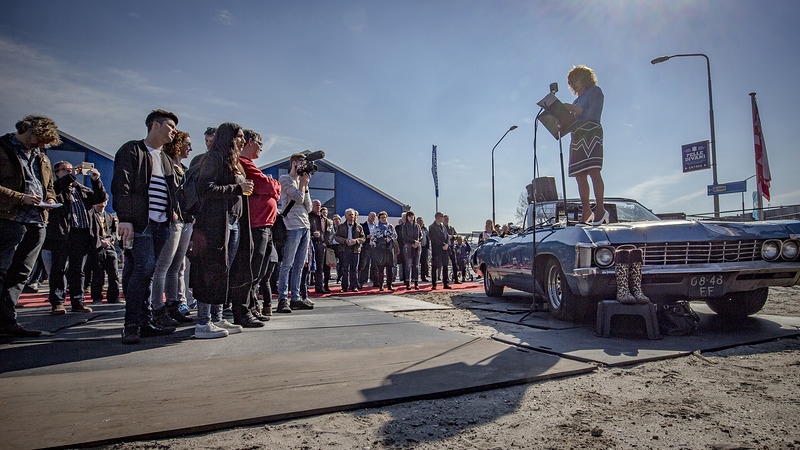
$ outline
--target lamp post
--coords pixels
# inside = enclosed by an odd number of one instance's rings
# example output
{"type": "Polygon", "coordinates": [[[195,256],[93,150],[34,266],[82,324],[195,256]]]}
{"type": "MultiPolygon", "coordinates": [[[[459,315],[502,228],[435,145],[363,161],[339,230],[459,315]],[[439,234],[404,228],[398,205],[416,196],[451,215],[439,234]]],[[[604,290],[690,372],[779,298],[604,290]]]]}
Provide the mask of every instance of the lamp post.
{"type": "Polygon", "coordinates": [[[491,156],[492,174],[492,219],[493,225],[496,221],[495,214],[495,182],[494,159],[494,152],[499,144],[509,132],[516,129],[518,127],[515,125],[509,128],[495,145],[492,150],[491,156]]]}
{"type": "MultiPolygon", "coordinates": [[[[718,184],[717,171],[717,163],[715,141],[715,132],[713,107],[712,86],[710,68],[710,61],[707,55],[703,54],[678,54],[676,55],[659,57],[651,60],[651,64],[657,64],[668,60],[672,58],[698,56],[706,58],[707,67],[708,89],[710,113],[711,144],[712,170],[713,183],[714,185],[718,184]]],[[[717,219],[720,213],[719,199],[719,195],[714,195],[714,214],[717,219]]]]}
{"type": "MultiPolygon", "coordinates": [[[[742,194],[742,221],[744,221],[745,211],[745,196],[746,188],[744,193],[743,191],[742,194]]],[[[748,180],[753,178],[757,176],[756,175],[752,175],[744,180],[745,182],[745,184],[748,180]]]]}

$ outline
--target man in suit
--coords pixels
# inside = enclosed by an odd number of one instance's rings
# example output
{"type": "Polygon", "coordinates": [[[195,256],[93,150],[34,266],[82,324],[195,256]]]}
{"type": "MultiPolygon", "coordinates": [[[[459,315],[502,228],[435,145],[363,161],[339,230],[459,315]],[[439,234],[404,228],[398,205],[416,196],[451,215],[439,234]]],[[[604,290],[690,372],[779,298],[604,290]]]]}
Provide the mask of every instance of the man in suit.
{"type": "Polygon", "coordinates": [[[314,254],[316,270],[314,276],[315,291],[319,294],[330,293],[331,291],[325,287],[325,277],[324,273],[325,261],[325,254],[328,240],[325,238],[330,236],[330,224],[328,220],[322,217],[322,206],[320,200],[312,200],[312,212],[309,213],[309,217],[311,234],[311,242],[314,248],[314,254]]]}
{"type": "MultiPolygon", "coordinates": [[[[376,278],[376,271],[372,260],[371,253],[372,247],[367,245],[362,248],[359,264],[359,287],[362,287],[368,280],[372,280],[374,285],[374,281],[376,278]]],[[[377,226],[377,216],[375,212],[369,212],[367,221],[361,224],[361,226],[364,232],[366,241],[369,242],[374,231],[377,226]]]]}
{"type": "Polygon", "coordinates": [[[107,303],[119,303],[119,289],[120,281],[118,271],[118,261],[115,246],[117,239],[117,218],[106,211],[107,199],[102,202],[94,205],[89,214],[91,225],[90,233],[94,244],[94,266],[86,269],[92,271],[91,282],[91,296],[94,303],[101,304],[103,297],[103,287],[106,274],[108,277],[108,286],[106,298],[107,303]]]}
{"type": "Polygon", "coordinates": [[[342,262],[341,264],[343,273],[342,280],[342,292],[350,291],[355,292],[359,292],[358,283],[358,275],[359,257],[362,246],[365,241],[365,234],[361,225],[355,222],[355,210],[348,208],[345,213],[346,218],[345,222],[341,223],[337,229],[335,236],[336,242],[342,245],[342,262]]]}
{"type": "Polygon", "coordinates": [[[447,227],[443,222],[444,216],[441,212],[436,212],[434,224],[430,225],[429,230],[429,237],[432,256],[432,290],[437,289],[437,279],[439,268],[441,268],[444,289],[452,289],[449,285],[448,265],[449,253],[449,231],[447,227]]]}

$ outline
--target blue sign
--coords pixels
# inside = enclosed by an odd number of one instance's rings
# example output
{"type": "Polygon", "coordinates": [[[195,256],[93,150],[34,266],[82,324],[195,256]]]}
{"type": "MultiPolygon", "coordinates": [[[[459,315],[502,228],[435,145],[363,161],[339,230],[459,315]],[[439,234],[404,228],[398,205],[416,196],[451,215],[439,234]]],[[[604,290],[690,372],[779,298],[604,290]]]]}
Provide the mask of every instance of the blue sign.
{"type": "Polygon", "coordinates": [[[709,147],[709,141],[707,140],[690,144],[682,145],[682,151],[683,171],[684,173],[693,171],[706,169],[710,168],[709,147]]]}
{"type": "Polygon", "coordinates": [[[732,193],[746,192],[747,188],[747,184],[746,181],[737,181],[739,182],[734,182],[707,186],[709,196],[732,193]]]}

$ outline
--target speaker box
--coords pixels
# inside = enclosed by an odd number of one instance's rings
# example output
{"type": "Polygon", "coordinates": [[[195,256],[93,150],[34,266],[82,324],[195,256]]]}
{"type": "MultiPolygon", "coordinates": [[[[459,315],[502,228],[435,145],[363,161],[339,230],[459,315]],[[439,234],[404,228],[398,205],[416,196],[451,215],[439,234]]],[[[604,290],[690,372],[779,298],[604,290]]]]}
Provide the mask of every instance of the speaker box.
{"type": "Polygon", "coordinates": [[[528,194],[528,202],[553,201],[558,200],[558,195],[556,187],[556,182],[554,177],[540,177],[534,179],[532,183],[526,186],[528,194]]]}

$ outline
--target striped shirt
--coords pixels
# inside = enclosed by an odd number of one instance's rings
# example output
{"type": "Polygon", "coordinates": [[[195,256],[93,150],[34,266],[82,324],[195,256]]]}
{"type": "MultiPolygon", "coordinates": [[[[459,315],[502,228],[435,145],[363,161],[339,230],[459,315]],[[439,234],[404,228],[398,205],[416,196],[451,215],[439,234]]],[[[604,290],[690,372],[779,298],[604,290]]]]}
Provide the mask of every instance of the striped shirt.
{"type": "Polygon", "coordinates": [[[153,162],[151,178],[148,188],[149,204],[149,219],[158,222],[164,222],[168,220],[167,211],[169,203],[168,198],[168,190],[161,163],[161,150],[159,150],[148,147],[149,153],[153,162]]]}

